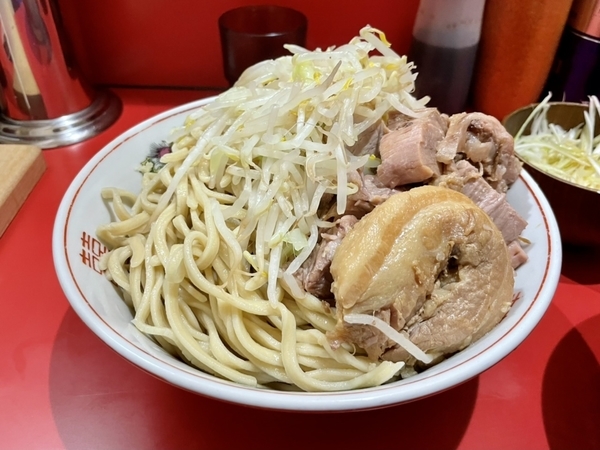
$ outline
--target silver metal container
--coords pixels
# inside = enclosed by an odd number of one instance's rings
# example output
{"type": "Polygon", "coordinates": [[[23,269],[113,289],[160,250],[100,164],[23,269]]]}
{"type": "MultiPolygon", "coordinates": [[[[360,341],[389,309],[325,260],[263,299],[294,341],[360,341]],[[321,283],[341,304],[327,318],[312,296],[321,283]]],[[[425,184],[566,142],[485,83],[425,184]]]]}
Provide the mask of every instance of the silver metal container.
{"type": "Polygon", "coordinates": [[[33,144],[43,148],[51,148],[80,142],[97,134],[112,124],[120,116],[121,104],[118,98],[109,91],[94,89],[81,77],[71,52],[68,40],[62,27],[61,17],[55,0],[0,0],[0,29],[2,40],[0,47],[0,143],[12,143],[33,144]]]}

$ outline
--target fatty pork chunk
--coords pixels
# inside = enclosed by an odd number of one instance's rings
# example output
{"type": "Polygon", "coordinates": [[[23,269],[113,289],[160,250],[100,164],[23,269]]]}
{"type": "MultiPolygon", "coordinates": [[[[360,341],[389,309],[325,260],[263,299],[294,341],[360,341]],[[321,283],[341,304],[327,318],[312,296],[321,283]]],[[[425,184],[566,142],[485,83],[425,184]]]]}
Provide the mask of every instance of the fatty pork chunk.
{"type": "MultiPolygon", "coordinates": [[[[365,173],[358,170],[354,170],[347,173],[347,182],[356,186],[356,191],[348,195],[346,208],[343,215],[352,215],[359,219],[389,198],[390,196],[399,191],[406,189],[401,187],[393,189],[387,187],[383,185],[376,175],[365,173]]],[[[320,218],[324,220],[338,219],[341,217],[337,212],[337,206],[334,195],[325,194],[329,196],[320,202],[322,206],[318,213],[320,218]]]]}
{"type": "Polygon", "coordinates": [[[345,214],[350,214],[360,218],[388,199],[392,195],[398,191],[398,189],[393,189],[384,185],[376,175],[367,174],[357,171],[348,172],[348,182],[353,184],[357,187],[357,191],[349,195],[347,199],[347,204],[345,214]]]}
{"type": "Polygon", "coordinates": [[[381,163],[377,169],[377,175],[379,182],[390,188],[407,185],[422,183],[440,175],[440,167],[436,159],[437,147],[445,136],[448,126],[448,119],[446,115],[440,114],[438,110],[433,108],[425,108],[416,119],[400,114],[391,116],[379,143],[379,151],[381,158],[381,163]]]}
{"type": "Polygon", "coordinates": [[[471,113],[461,113],[450,116],[447,133],[442,141],[438,144],[436,159],[442,166],[442,173],[448,173],[454,171],[456,162],[465,159],[478,168],[482,170],[482,177],[497,191],[503,193],[518,179],[522,164],[514,153],[514,140],[504,127],[495,117],[478,112],[471,113]]]}
{"type": "Polygon", "coordinates": [[[348,182],[352,183],[357,186],[357,191],[347,197],[347,208],[342,216],[337,215],[337,207],[333,196],[324,202],[326,210],[319,216],[324,220],[331,220],[335,222],[332,228],[324,230],[320,235],[320,241],[309,257],[294,275],[296,279],[305,290],[313,295],[334,305],[333,295],[330,289],[332,280],[330,272],[330,265],[335,251],[349,230],[366,214],[372,211],[376,206],[380,205],[400,190],[387,188],[381,184],[377,177],[371,174],[364,174],[358,171],[350,171],[348,175],[348,182]]]}
{"type": "Polygon", "coordinates": [[[503,237],[489,217],[466,196],[454,190],[433,186],[422,186],[396,194],[363,218],[351,229],[336,250],[331,267],[333,279],[332,289],[336,300],[337,325],[328,335],[329,341],[334,348],[344,343],[352,344],[365,350],[370,358],[414,363],[414,357],[377,327],[344,321],[346,315],[359,314],[377,317],[408,338],[423,351],[436,358],[459,351],[484,335],[502,320],[513,302],[514,273],[503,237]]]}
{"type": "Polygon", "coordinates": [[[455,163],[454,171],[439,177],[434,184],[461,192],[468,197],[488,215],[501,232],[509,249],[513,268],[517,268],[528,260],[527,254],[523,251],[520,241],[520,235],[527,226],[527,222],[510,204],[506,198],[506,194],[496,191],[483,177],[480,171],[465,160],[455,163]]]}
{"type": "Polygon", "coordinates": [[[348,232],[358,221],[357,217],[350,215],[345,215],[336,221],[333,227],[321,233],[320,241],[318,245],[301,267],[296,271],[294,275],[296,279],[306,292],[310,293],[319,299],[327,301],[334,307],[333,295],[331,289],[332,277],[330,271],[330,265],[336,250],[348,232]]]}
{"type": "Polygon", "coordinates": [[[378,156],[379,154],[379,143],[384,131],[383,121],[378,121],[372,125],[366,130],[360,134],[356,142],[351,146],[347,147],[347,150],[351,153],[357,156],[361,156],[366,154],[378,156]]]}

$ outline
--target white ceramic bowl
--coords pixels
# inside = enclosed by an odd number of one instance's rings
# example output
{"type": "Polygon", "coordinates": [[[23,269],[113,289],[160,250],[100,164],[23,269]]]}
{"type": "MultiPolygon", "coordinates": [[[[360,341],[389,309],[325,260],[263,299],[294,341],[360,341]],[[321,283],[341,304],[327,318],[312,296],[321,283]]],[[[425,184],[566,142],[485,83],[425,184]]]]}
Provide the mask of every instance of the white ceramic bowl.
{"type": "Polygon", "coordinates": [[[530,176],[524,172],[508,193],[508,200],[529,223],[523,235],[532,243],[526,250],[530,260],[517,270],[516,289],[519,297],[505,319],[487,335],[466,349],[437,365],[413,377],[378,387],[345,392],[321,393],[285,392],[244,387],[204,373],[176,359],[131,325],[132,314],[110,282],[98,271],[97,260],[104,248],[95,238],[96,227],[112,219],[100,196],[101,187],[114,186],[138,192],[141,176],[134,170],[148,153],[151,145],[167,138],[170,130],[182,123],[188,113],[211,100],[206,99],[169,110],[134,127],[113,141],[95,155],[75,178],[66,193],[57,212],[53,234],[53,257],[59,281],[71,306],[88,327],[108,345],[133,364],[163,380],[184,389],[221,400],[263,408],[303,411],[335,411],[370,409],[402,403],[431,395],[471,379],[501,360],[518,346],[538,323],[552,300],[559,279],[562,256],[561,242],[555,218],[545,197],[530,176]]]}

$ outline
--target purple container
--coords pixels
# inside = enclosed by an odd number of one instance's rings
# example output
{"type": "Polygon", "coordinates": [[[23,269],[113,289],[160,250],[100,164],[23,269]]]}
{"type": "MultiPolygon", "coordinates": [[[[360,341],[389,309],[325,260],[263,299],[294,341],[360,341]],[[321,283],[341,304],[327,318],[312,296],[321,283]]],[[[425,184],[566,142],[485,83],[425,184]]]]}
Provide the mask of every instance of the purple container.
{"type": "Polygon", "coordinates": [[[548,92],[552,92],[554,101],[586,102],[591,94],[600,97],[600,0],[575,0],[552,67],[545,87],[541,95],[542,99],[548,92]]]}

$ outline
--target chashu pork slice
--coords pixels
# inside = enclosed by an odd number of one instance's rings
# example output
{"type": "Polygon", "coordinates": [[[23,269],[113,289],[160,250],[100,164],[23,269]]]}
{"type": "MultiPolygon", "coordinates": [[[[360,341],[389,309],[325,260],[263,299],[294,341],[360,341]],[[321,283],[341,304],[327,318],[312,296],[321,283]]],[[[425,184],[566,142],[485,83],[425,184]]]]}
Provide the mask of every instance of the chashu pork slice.
{"type": "Polygon", "coordinates": [[[371,358],[398,361],[409,361],[411,356],[387,335],[371,325],[351,324],[344,320],[345,316],[360,314],[374,316],[406,336],[423,351],[437,356],[456,352],[487,333],[503,318],[513,301],[514,275],[507,246],[501,233],[486,213],[462,193],[446,188],[434,186],[422,186],[394,195],[359,221],[347,235],[336,251],[331,266],[333,280],[332,289],[336,302],[337,326],[328,337],[333,346],[349,343],[364,349],[371,358]]]}

